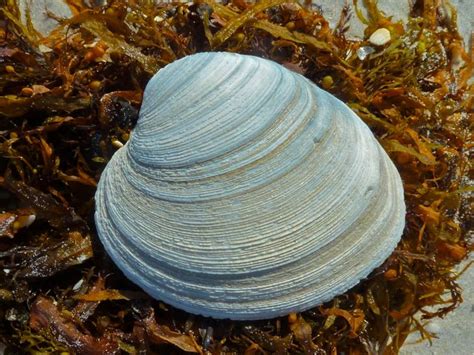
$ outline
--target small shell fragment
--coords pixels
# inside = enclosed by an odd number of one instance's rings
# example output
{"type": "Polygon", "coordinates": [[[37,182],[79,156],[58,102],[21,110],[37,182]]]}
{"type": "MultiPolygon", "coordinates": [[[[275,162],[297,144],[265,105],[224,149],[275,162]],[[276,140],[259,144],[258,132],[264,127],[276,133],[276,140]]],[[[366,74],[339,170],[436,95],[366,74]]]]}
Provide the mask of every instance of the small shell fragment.
{"type": "Polygon", "coordinates": [[[372,34],[369,38],[369,42],[373,44],[373,45],[380,46],[384,45],[387,43],[391,40],[391,36],[389,30],[385,28],[380,28],[373,32],[372,34]]]}
{"type": "Polygon", "coordinates": [[[364,46],[357,49],[356,53],[359,59],[363,61],[364,59],[365,61],[366,57],[375,52],[375,49],[373,47],[369,46],[364,46]]]}
{"type": "Polygon", "coordinates": [[[41,44],[38,47],[39,51],[42,53],[49,53],[53,51],[54,50],[49,47],[45,45],[41,44]]]}

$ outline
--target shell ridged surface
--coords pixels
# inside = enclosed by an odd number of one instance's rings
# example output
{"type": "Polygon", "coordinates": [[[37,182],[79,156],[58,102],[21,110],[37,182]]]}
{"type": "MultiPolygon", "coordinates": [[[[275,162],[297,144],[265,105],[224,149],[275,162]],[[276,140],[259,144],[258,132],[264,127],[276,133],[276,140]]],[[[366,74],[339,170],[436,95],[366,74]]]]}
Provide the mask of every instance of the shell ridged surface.
{"type": "Polygon", "coordinates": [[[109,254],[125,275],[152,296],[189,312],[219,318],[244,319],[264,319],[304,310],[328,300],[352,287],[386,259],[399,241],[404,225],[405,209],[402,184],[398,172],[369,129],[347,106],[303,77],[273,62],[256,57],[225,53],[201,53],[178,60],[159,71],[151,80],[146,88],[138,122],[127,144],[115,154],[103,172],[96,195],[96,223],[99,236],[109,254]]]}

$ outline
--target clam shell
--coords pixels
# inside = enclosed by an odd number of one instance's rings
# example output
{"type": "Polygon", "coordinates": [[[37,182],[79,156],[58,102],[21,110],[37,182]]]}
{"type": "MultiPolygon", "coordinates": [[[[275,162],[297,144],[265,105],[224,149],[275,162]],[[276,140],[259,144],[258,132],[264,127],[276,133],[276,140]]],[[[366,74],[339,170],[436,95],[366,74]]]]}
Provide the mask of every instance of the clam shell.
{"type": "Polygon", "coordinates": [[[264,319],[304,310],[326,301],[354,286],[387,258],[399,241],[404,225],[405,210],[402,185],[398,172],[369,129],[346,105],[305,78],[271,61],[251,56],[226,53],[200,53],[180,59],[160,70],[150,81],[145,91],[139,120],[128,143],[115,154],[104,170],[96,195],[96,219],[97,230],[105,249],[125,275],[152,296],[189,312],[217,318],[244,319],[264,319]]]}

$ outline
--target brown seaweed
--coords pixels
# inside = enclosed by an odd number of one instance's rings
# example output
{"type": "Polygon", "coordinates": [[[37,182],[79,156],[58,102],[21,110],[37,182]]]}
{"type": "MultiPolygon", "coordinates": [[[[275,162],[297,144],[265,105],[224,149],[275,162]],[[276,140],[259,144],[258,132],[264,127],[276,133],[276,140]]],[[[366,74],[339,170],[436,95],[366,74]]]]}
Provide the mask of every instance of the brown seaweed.
{"type": "Polygon", "coordinates": [[[420,313],[423,318],[443,317],[463,302],[454,267],[472,251],[473,210],[472,177],[473,120],[472,51],[468,54],[457,31],[456,11],[440,11],[436,1],[415,0],[406,26],[379,11],[374,0],[364,0],[369,13],[365,18],[355,2],[353,9],[345,7],[336,28],[332,28],[317,8],[293,1],[264,0],[254,4],[236,0],[220,3],[210,0],[182,4],[116,0],[103,7],[90,8],[81,1],[69,0],[74,15],[45,38],[35,31],[30,21],[22,24],[15,2],[3,0],[0,18],[0,201],[2,209],[0,216],[0,338],[10,352],[133,353],[304,353],[327,354],[397,353],[409,333],[416,330],[425,340],[433,337],[414,316],[420,313]],[[406,226],[401,242],[387,261],[356,287],[317,308],[269,321],[244,322],[220,321],[191,315],[154,300],[136,288],[111,263],[95,235],[93,217],[95,188],[101,172],[115,150],[126,142],[136,121],[144,88],[155,70],[181,57],[200,51],[229,51],[266,57],[302,74],[344,101],[368,124],[397,167],[403,178],[407,208],[406,226]],[[352,12],[366,25],[365,40],[353,40],[346,37],[348,18],[352,12]],[[392,40],[385,47],[369,49],[368,35],[381,26],[391,31],[392,40]]]}

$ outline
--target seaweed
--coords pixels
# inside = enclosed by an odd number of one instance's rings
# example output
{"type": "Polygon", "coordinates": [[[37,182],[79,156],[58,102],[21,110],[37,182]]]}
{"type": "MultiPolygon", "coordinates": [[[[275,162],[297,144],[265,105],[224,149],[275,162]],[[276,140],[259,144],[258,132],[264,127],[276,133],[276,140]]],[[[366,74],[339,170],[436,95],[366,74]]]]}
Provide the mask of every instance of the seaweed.
{"type": "Polygon", "coordinates": [[[247,354],[286,353],[375,353],[396,354],[411,331],[431,341],[432,336],[419,320],[445,316],[463,301],[455,267],[472,252],[473,194],[472,179],[473,117],[472,54],[467,52],[457,31],[456,14],[451,5],[427,0],[414,1],[407,24],[398,23],[379,10],[374,0],[366,0],[367,18],[361,13],[356,0],[353,8],[345,7],[336,28],[331,28],[319,9],[293,1],[265,0],[255,4],[240,0],[231,0],[224,3],[206,0],[189,3],[157,3],[143,0],[109,1],[107,6],[90,8],[82,1],[69,0],[74,15],[46,37],[35,31],[28,16],[24,25],[14,1],[3,1],[0,17],[0,201],[2,208],[0,219],[0,341],[7,346],[7,353],[27,352],[60,353],[243,353],[247,354]],[[200,51],[229,51],[266,57],[300,73],[347,103],[370,127],[395,164],[403,178],[407,208],[406,227],[400,243],[390,257],[357,286],[329,302],[302,313],[265,321],[242,322],[218,320],[188,314],[149,297],[126,279],[106,255],[96,235],[93,218],[95,188],[104,167],[114,152],[126,143],[135,124],[146,84],[157,69],[179,58],[200,51]],[[364,40],[346,38],[348,19],[353,12],[366,26],[364,40]],[[373,47],[367,37],[381,26],[389,29],[392,39],[386,46],[373,47]]]}

